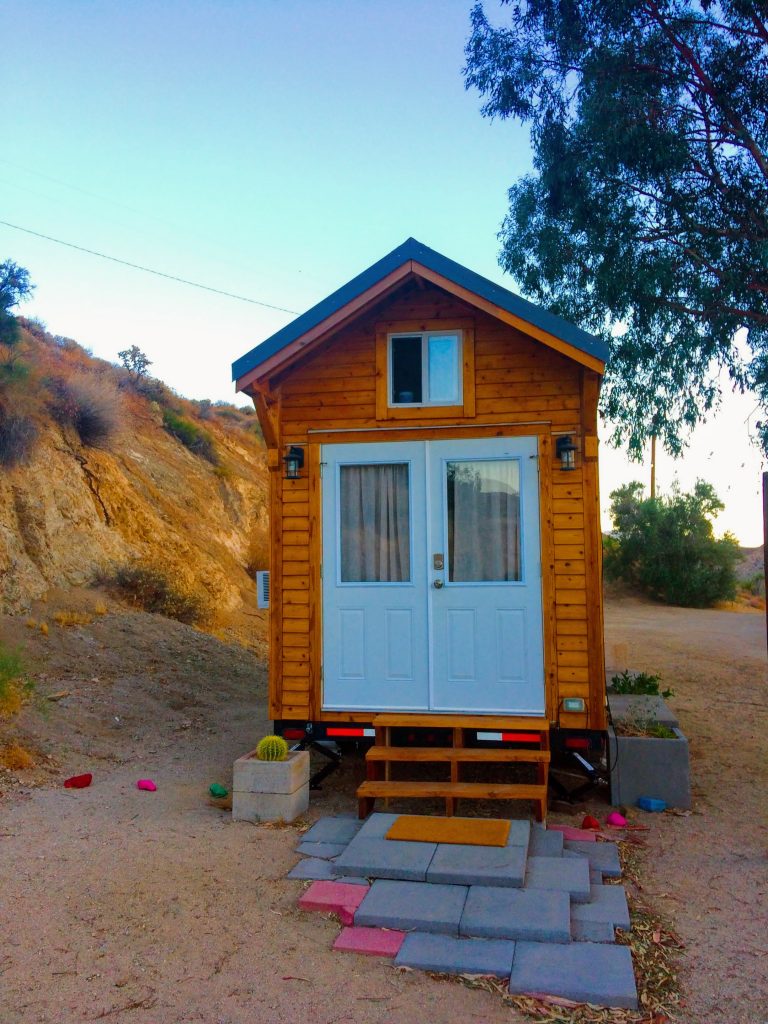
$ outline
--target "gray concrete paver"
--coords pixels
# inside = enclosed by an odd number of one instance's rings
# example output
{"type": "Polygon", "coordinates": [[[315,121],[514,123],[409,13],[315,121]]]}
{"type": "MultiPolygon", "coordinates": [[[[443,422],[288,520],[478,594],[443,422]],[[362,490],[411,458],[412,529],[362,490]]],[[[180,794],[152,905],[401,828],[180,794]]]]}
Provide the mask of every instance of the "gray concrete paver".
{"type": "Polygon", "coordinates": [[[353,875],[380,878],[423,882],[436,849],[436,844],[416,842],[394,841],[360,834],[352,840],[345,850],[336,860],[334,866],[337,876],[353,875]]]}
{"type": "Polygon", "coordinates": [[[590,891],[590,898],[589,902],[573,905],[572,910],[572,919],[579,922],[592,921],[606,921],[617,927],[627,930],[630,928],[630,919],[625,890],[622,885],[592,885],[590,891]]]}
{"type": "Polygon", "coordinates": [[[567,945],[541,942],[517,942],[508,990],[515,993],[545,993],[576,1001],[629,1009],[637,1009],[637,992],[629,947],[602,943],[576,942],[567,945]]]}
{"type": "Polygon", "coordinates": [[[490,939],[458,938],[451,936],[416,932],[407,935],[395,961],[395,966],[406,966],[417,969],[456,974],[487,974],[506,977],[510,974],[516,942],[510,940],[490,939]]]}
{"type": "Polygon", "coordinates": [[[398,881],[384,879],[375,881],[355,914],[355,926],[381,927],[405,931],[414,930],[458,936],[459,925],[468,891],[467,887],[421,882],[398,881]]]}
{"type": "Polygon", "coordinates": [[[428,868],[426,878],[428,882],[472,885],[477,884],[484,885],[521,887],[524,881],[526,865],[525,847],[519,846],[495,847],[482,847],[453,844],[439,844],[428,868]]]}
{"type": "Polygon", "coordinates": [[[590,888],[589,865],[586,859],[555,857],[529,857],[527,862],[525,888],[535,890],[548,890],[569,893],[574,902],[587,902],[590,898],[590,888]]]}
{"type": "Polygon", "coordinates": [[[503,888],[471,885],[460,923],[460,934],[473,937],[502,938],[567,943],[571,942],[570,925],[570,902],[568,893],[526,889],[503,888]]]}

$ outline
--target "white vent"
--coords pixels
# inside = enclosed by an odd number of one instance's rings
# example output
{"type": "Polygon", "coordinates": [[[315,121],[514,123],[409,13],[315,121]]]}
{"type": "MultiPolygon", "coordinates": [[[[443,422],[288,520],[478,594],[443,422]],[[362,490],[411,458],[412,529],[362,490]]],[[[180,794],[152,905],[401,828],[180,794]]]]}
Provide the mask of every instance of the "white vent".
{"type": "Polygon", "coordinates": [[[270,572],[266,571],[257,571],[256,575],[257,595],[257,606],[261,609],[269,609],[270,587],[270,572]]]}

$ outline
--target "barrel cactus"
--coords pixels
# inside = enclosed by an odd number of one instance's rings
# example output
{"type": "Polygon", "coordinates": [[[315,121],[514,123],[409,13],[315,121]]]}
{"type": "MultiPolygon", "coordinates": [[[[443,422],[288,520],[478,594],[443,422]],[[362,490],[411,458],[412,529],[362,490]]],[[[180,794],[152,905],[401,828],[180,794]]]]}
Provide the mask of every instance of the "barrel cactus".
{"type": "Polygon", "coordinates": [[[286,742],[282,737],[275,735],[265,736],[258,744],[256,754],[258,759],[264,761],[281,761],[286,759],[288,752],[288,746],[286,742]]]}

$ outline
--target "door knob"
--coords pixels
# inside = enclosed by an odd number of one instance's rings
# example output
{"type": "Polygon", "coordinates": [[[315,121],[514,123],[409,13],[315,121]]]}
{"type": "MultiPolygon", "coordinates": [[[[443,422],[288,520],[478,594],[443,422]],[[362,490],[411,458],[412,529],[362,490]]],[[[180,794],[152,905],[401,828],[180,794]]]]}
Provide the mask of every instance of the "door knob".
{"type": "Polygon", "coordinates": [[[444,583],[442,579],[436,579],[433,581],[433,585],[435,589],[439,589],[443,588],[444,584],[444,583]]]}

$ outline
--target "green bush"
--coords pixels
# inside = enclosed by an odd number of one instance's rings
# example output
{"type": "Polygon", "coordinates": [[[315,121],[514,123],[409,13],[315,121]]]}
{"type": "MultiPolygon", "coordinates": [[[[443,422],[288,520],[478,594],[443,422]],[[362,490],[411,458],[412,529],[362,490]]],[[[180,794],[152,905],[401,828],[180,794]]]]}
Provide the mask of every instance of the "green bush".
{"type": "Polygon", "coordinates": [[[144,564],[130,564],[117,567],[101,581],[114,590],[136,607],[150,613],[160,614],[188,624],[194,624],[205,620],[209,613],[204,600],[181,585],[172,581],[161,567],[144,564]]]}
{"type": "Polygon", "coordinates": [[[665,700],[674,694],[670,688],[660,692],[659,684],[661,680],[660,676],[643,673],[633,673],[626,670],[612,677],[610,687],[615,694],[662,696],[665,700]]]}
{"type": "Polygon", "coordinates": [[[0,644],[0,718],[10,717],[19,711],[23,703],[30,695],[33,689],[33,684],[25,677],[25,666],[19,650],[11,650],[0,644]]]}
{"type": "Polygon", "coordinates": [[[611,579],[619,579],[657,599],[670,604],[691,607],[708,607],[719,601],[732,599],[737,591],[736,566],[740,557],[739,542],[728,532],[720,539],[714,537],[712,520],[724,507],[710,484],[698,480],[692,493],[684,494],[676,488],[669,497],[644,498],[642,485],[636,481],[611,492],[611,513],[614,529],[604,548],[606,576],[611,579]]]}
{"type": "Polygon", "coordinates": [[[212,437],[209,433],[181,415],[166,407],[163,411],[163,422],[165,429],[193,453],[205,459],[213,465],[217,465],[219,461],[212,437]]]}
{"type": "Polygon", "coordinates": [[[747,577],[739,580],[739,585],[752,596],[765,596],[765,577],[762,571],[747,577]]]}

